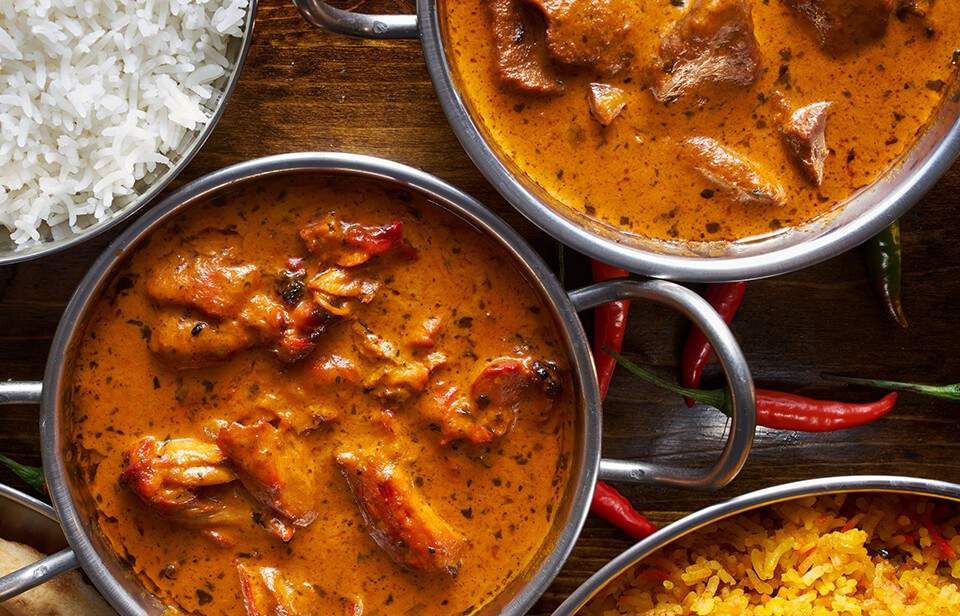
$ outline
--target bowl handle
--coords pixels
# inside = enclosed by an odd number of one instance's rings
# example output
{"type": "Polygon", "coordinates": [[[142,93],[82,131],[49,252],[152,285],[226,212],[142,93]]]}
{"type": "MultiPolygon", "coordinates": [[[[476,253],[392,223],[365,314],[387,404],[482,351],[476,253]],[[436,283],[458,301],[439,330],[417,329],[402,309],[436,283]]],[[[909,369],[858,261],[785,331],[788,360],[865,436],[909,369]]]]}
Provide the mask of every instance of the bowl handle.
{"type": "Polygon", "coordinates": [[[0,382],[0,405],[15,404],[39,403],[41,395],[42,382],[0,382]]]}
{"type": "Polygon", "coordinates": [[[356,13],[332,7],[322,0],[292,0],[295,6],[306,21],[318,28],[332,33],[372,39],[398,39],[419,37],[417,15],[375,15],[356,13]]]}
{"type": "Polygon", "coordinates": [[[570,292],[570,298],[578,312],[612,301],[627,299],[646,299],[674,308],[692,320],[704,334],[716,352],[729,385],[732,400],[731,425],[725,447],[715,464],[706,470],[688,469],[660,464],[610,459],[600,459],[599,477],[604,480],[663,485],[701,491],[716,490],[728,484],[739,472],[746,460],[752,443],[756,426],[756,402],[752,377],[743,354],[732,333],[720,316],[702,297],[682,285],[662,280],[617,279],[599,283],[570,292]]]}
{"type": "Polygon", "coordinates": [[[0,603],[29,590],[62,574],[77,568],[81,565],[74,551],[68,547],[0,578],[0,603]]]}

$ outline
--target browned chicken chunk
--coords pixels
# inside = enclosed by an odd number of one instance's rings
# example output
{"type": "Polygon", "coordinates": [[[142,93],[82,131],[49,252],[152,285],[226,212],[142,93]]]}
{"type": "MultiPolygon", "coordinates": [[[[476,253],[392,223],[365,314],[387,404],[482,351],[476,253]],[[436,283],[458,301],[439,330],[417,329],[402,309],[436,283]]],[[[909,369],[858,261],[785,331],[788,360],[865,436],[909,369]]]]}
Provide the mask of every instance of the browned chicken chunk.
{"type": "Polygon", "coordinates": [[[601,83],[591,83],[588,94],[588,102],[591,115],[603,126],[609,126],[621,112],[626,105],[626,95],[623,89],[601,83]]]}
{"type": "Polygon", "coordinates": [[[235,422],[221,429],[216,443],[234,465],[240,480],[257,501],[287,518],[299,526],[306,526],[315,520],[318,514],[317,486],[310,471],[311,452],[292,430],[262,420],[246,426],[235,422]]]}
{"type": "Polygon", "coordinates": [[[232,255],[232,250],[228,248],[216,253],[186,257],[171,254],[169,262],[158,265],[146,280],[146,288],[148,296],[160,303],[170,303],[194,309],[205,315],[220,318],[234,317],[246,301],[255,285],[259,283],[259,273],[254,265],[238,263],[232,255]]]}
{"type": "Polygon", "coordinates": [[[380,285],[375,281],[362,278],[351,270],[340,267],[331,267],[317,274],[308,281],[307,285],[313,295],[314,300],[327,311],[338,316],[345,316],[350,314],[352,309],[352,300],[364,303],[369,303],[373,300],[380,285]]]}
{"type": "Polygon", "coordinates": [[[149,343],[150,351],[164,364],[176,370],[185,370],[214,365],[227,359],[239,351],[257,346],[258,338],[254,331],[234,321],[217,322],[213,320],[204,318],[192,312],[181,313],[168,308],[161,311],[152,327],[149,343]]]}
{"type": "Polygon", "coordinates": [[[317,222],[306,226],[300,231],[300,235],[309,251],[320,256],[324,262],[332,263],[344,267],[354,267],[366,262],[374,256],[385,253],[401,241],[403,225],[399,219],[381,226],[369,226],[342,220],[331,214],[317,222]]]}
{"type": "Polygon", "coordinates": [[[562,93],[564,87],[548,58],[545,40],[545,23],[542,15],[521,0],[489,0],[487,4],[491,12],[496,63],[499,79],[504,85],[513,89],[552,95],[562,93]]]}
{"type": "Polygon", "coordinates": [[[628,43],[627,36],[631,26],[627,0],[524,0],[540,10],[546,18],[546,44],[550,58],[560,65],[587,66],[607,75],[615,74],[628,65],[634,55],[628,43]]]}
{"type": "Polygon", "coordinates": [[[404,475],[398,465],[380,453],[357,450],[338,453],[336,459],[358,504],[360,511],[372,537],[396,562],[412,569],[426,571],[441,571],[453,576],[457,575],[466,539],[434,511],[416,488],[411,478],[404,475]]]}
{"type": "Polygon", "coordinates": [[[189,438],[161,441],[149,435],[133,445],[124,455],[125,468],[120,477],[121,483],[148,504],[162,512],[182,512],[187,515],[208,516],[222,509],[218,503],[204,499],[197,494],[196,489],[205,486],[221,485],[235,481],[237,477],[219,448],[215,444],[189,438]]]}
{"type": "Polygon", "coordinates": [[[826,124],[830,102],[818,102],[803,107],[794,111],[781,127],[781,133],[791,158],[805,174],[809,181],[819,187],[823,182],[824,165],[828,152],[825,137],[826,124]]]}
{"type": "Polygon", "coordinates": [[[770,206],[783,206],[786,202],[786,193],[779,183],[768,177],[768,173],[756,163],[740,153],[708,137],[694,137],[682,140],[679,146],[680,156],[693,166],[707,179],[736,202],[770,206]]]}
{"type": "Polygon", "coordinates": [[[149,435],[135,444],[125,454],[120,483],[164,518],[201,528],[204,535],[222,545],[236,544],[238,529],[249,525],[254,517],[260,520],[260,525],[285,542],[293,538],[293,528],[286,522],[259,510],[246,493],[235,490],[201,493],[205,489],[212,489],[235,482],[238,477],[218,445],[192,438],[185,438],[161,441],[149,435]]]}
{"type": "Polygon", "coordinates": [[[730,84],[740,86],[748,86],[754,83],[761,73],[761,54],[755,37],[751,6],[747,0],[694,0],[685,13],[663,40],[656,66],[653,70],[653,94],[660,101],[669,102],[698,90],[706,84],[730,84]]]}
{"type": "Polygon", "coordinates": [[[786,4],[795,10],[811,27],[818,42],[825,50],[833,54],[843,54],[883,37],[895,7],[895,0],[783,0],[786,4]]]}
{"type": "Polygon", "coordinates": [[[539,421],[549,418],[563,388],[555,369],[550,363],[532,359],[501,358],[489,364],[475,379],[468,395],[455,386],[439,380],[431,385],[420,406],[420,412],[440,434],[443,445],[462,439],[474,445],[483,445],[505,435],[514,427],[519,413],[529,414],[539,421]]]}

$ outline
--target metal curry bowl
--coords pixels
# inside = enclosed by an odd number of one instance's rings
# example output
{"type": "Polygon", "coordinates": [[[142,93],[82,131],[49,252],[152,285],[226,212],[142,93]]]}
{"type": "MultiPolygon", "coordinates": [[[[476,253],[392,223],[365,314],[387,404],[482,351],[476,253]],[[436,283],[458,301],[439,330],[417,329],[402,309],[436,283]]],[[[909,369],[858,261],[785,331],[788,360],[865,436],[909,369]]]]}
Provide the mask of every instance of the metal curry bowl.
{"type": "Polygon", "coordinates": [[[854,247],[880,232],[914,206],[949,168],[960,152],[960,89],[955,82],[931,124],[912,149],[880,177],[833,212],[779,234],[736,242],[670,243],[626,233],[561,204],[523,175],[487,136],[470,111],[469,103],[459,88],[444,42],[443,21],[436,0],[417,0],[417,15],[364,15],[333,8],[322,0],[293,0],[309,23],[333,33],[376,39],[420,38],[430,76],[444,111],[461,144],[487,180],[516,208],[544,231],[586,255],[636,273],[661,278],[698,282],[745,280],[782,274],[818,263],[854,247]]]}
{"type": "MultiPolygon", "coordinates": [[[[539,255],[509,226],[473,198],[433,177],[405,166],[369,157],[326,152],[273,156],[235,165],[211,174],[182,187],[138,219],[108,246],[79,285],[58,327],[46,367],[43,383],[0,383],[0,402],[40,402],[43,464],[52,499],[76,559],[102,594],[122,613],[131,615],[164,614],[164,608],[131,574],[127,567],[98,530],[92,505],[73,462],[66,379],[84,323],[97,299],[123,261],[162,224],[194,205],[204,203],[244,183],[289,174],[334,174],[377,181],[392,189],[423,194],[430,203],[462,219],[490,239],[516,267],[548,309],[569,360],[576,409],[569,484],[559,504],[555,523],[527,570],[517,575],[500,594],[482,607],[477,614],[524,614],[552,582],[572,549],[587,516],[594,486],[598,478],[699,490],[714,490],[733,480],[745,461],[755,432],[755,403],[752,377],[734,337],[719,316],[701,297],[684,287],[668,281],[623,279],[601,283],[567,293],[539,255]],[[733,411],[727,441],[711,468],[693,469],[636,461],[601,459],[601,404],[590,346],[577,313],[603,303],[625,298],[650,300],[672,307],[694,320],[716,349],[733,394],[733,411]]],[[[0,600],[24,591],[0,578],[0,600]]]]}
{"type": "Polygon", "coordinates": [[[226,73],[213,82],[217,89],[212,98],[203,105],[210,117],[206,124],[186,133],[176,152],[169,152],[170,166],[159,164],[133,185],[133,193],[116,198],[116,204],[108,215],[99,220],[78,221],[78,230],[53,233],[46,224],[40,229],[41,240],[19,248],[10,237],[0,237],[0,266],[42,257],[72,247],[113,227],[140,211],[154,200],[186,167],[211,135],[225,111],[242,70],[253,34],[259,0],[249,0],[245,11],[242,36],[231,38],[226,49],[221,52],[229,63],[226,73]]]}
{"type": "Polygon", "coordinates": [[[944,499],[960,502],[960,485],[942,481],[912,477],[877,475],[841,476],[800,481],[754,491],[695,512],[663,528],[622,553],[590,577],[553,612],[553,616],[572,616],[621,574],[678,539],[722,520],[776,503],[823,495],[865,493],[891,493],[944,499]]]}

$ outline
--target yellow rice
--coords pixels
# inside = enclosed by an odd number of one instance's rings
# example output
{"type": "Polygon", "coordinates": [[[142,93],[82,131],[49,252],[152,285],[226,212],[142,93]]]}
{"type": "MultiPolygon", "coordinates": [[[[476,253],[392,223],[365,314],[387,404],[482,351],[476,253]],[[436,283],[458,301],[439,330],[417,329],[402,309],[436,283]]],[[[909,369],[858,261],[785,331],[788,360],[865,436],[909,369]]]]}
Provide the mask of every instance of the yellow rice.
{"type": "Polygon", "coordinates": [[[577,613],[582,616],[665,615],[853,615],[931,615],[960,614],[960,561],[955,554],[960,552],[960,505],[950,501],[902,495],[865,493],[848,495],[830,495],[793,500],[734,516],[679,538],[617,577],[577,613]]]}

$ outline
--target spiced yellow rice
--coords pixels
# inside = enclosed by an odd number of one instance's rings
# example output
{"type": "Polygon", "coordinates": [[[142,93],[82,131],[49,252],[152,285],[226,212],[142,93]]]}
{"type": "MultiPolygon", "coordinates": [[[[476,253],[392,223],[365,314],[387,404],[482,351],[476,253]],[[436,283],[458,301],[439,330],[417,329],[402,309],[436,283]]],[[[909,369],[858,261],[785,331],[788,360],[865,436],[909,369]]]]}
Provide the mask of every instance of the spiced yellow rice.
{"type": "Polygon", "coordinates": [[[578,612],[578,616],[661,615],[779,615],[784,614],[823,615],[927,615],[960,614],[960,570],[958,526],[960,522],[960,504],[945,500],[888,493],[862,493],[818,496],[792,500],[733,516],[677,539],[618,576],[578,612]]]}

